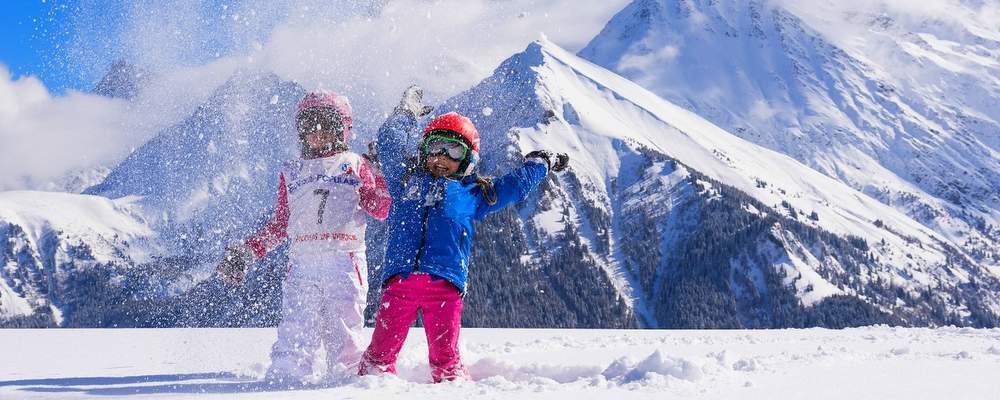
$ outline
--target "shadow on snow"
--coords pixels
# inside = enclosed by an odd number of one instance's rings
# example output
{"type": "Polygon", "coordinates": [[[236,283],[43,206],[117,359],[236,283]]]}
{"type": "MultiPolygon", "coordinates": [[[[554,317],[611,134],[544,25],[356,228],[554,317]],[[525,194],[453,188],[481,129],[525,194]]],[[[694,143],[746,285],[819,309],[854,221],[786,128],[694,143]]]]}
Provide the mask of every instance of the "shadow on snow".
{"type": "Polygon", "coordinates": [[[107,395],[111,396],[174,393],[226,393],[311,390],[340,386],[335,383],[312,385],[297,385],[277,384],[253,380],[226,372],[207,373],[145,375],[112,377],[78,377],[0,381],[0,387],[23,386],[22,391],[45,393],[60,393],[77,392],[92,395],[107,395]],[[180,383],[193,380],[219,380],[216,382],[180,383]],[[168,384],[132,386],[138,384],[159,383],[164,381],[168,384]]]}

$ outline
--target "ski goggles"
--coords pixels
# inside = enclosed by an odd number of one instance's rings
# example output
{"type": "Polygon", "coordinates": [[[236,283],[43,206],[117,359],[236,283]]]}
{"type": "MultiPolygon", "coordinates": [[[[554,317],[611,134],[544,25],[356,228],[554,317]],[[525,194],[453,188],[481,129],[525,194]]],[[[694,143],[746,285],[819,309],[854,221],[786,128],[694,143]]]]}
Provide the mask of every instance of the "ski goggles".
{"type": "Polygon", "coordinates": [[[302,111],[296,121],[296,128],[301,136],[303,136],[317,132],[339,133],[345,129],[343,119],[339,113],[333,110],[324,108],[313,108],[302,111]]]}
{"type": "Polygon", "coordinates": [[[426,137],[421,146],[424,156],[444,155],[455,161],[461,161],[465,160],[469,152],[469,148],[463,140],[457,138],[432,134],[426,137]]]}

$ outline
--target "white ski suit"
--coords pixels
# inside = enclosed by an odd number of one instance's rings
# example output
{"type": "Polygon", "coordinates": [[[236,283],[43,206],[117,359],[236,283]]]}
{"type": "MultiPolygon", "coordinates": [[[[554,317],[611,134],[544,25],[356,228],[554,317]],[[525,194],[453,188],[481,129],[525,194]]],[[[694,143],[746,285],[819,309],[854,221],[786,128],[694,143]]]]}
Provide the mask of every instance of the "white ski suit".
{"type": "Polygon", "coordinates": [[[368,215],[381,220],[387,217],[391,200],[380,172],[355,152],[341,152],[326,157],[298,161],[287,166],[279,177],[278,199],[274,215],[268,224],[245,242],[258,259],[285,240],[290,240],[289,269],[283,284],[282,319],[271,355],[272,363],[268,371],[268,379],[287,379],[301,382],[312,374],[316,352],[322,344],[326,348],[328,373],[357,364],[362,350],[360,339],[367,294],[367,266],[365,252],[365,231],[368,215]]]}

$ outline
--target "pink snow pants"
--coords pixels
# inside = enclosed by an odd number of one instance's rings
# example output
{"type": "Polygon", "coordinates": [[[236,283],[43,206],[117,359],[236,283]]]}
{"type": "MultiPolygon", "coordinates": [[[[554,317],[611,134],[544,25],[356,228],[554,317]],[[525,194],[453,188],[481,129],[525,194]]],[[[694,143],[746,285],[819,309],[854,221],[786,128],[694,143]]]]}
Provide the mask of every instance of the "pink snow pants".
{"type": "Polygon", "coordinates": [[[378,372],[396,373],[395,363],[411,326],[416,318],[418,309],[422,311],[425,332],[429,348],[429,360],[434,383],[468,376],[468,372],[461,363],[458,344],[463,302],[461,295],[456,287],[445,279],[432,279],[430,275],[423,273],[413,273],[404,279],[399,276],[394,277],[389,280],[385,289],[381,305],[378,311],[372,339],[359,366],[359,375],[378,372]]]}

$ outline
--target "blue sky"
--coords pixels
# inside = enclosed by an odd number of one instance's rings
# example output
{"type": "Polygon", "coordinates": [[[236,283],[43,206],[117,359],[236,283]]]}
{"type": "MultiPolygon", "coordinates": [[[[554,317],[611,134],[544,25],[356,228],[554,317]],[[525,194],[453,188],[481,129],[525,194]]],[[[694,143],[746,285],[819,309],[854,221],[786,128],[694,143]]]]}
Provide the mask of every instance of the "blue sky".
{"type": "MultiPolygon", "coordinates": [[[[196,19],[184,14],[183,6],[197,4],[195,12],[215,17],[224,6],[219,1],[176,1],[168,3],[151,1],[105,0],[13,0],[0,2],[0,63],[7,65],[15,79],[28,75],[38,77],[52,93],[63,94],[68,90],[89,91],[106,72],[112,63],[122,58],[135,62],[135,41],[129,41],[129,36],[144,35],[149,31],[167,27],[179,28],[169,23],[178,20],[186,21],[179,29],[199,40],[178,40],[173,43],[161,43],[166,54],[172,51],[177,60],[192,64],[202,63],[234,44],[224,42],[228,37],[214,18],[196,19]],[[186,49],[178,56],[178,50],[168,47],[179,47],[186,49]]],[[[144,56],[151,52],[146,47],[144,56]]]]}
{"type": "Polygon", "coordinates": [[[85,90],[94,83],[85,81],[78,74],[66,73],[65,64],[65,50],[72,38],[69,22],[71,11],[79,5],[76,0],[50,1],[43,2],[38,0],[24,1],[3,1],[0,5],[0,34],[4,38],[0,43],[0,61],[10,69],[14,78],[32,74],[42,80],[52,92],[62,92],[69,88],[85,90]]]}

